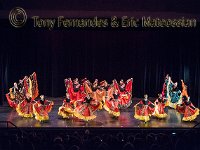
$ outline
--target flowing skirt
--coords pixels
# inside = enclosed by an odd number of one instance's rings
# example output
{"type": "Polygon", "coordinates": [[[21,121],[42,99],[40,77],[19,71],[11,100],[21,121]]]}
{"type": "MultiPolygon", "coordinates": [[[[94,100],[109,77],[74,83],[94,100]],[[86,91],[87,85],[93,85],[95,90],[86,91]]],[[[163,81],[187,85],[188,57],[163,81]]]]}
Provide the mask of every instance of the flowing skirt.
{"type": "Polygon", "coordinates": [[[131,104],[132,103],[131,98],[131,94],[120,94],[119,99],[119,104],[120,108],[128,108],[131,104]]]}
{"type": "Polygon", "coordinates": [[[16,110],[19,116],[25,117],[27,118],[31,117],[29,118],[33,117],[33,103],[31,102],[29,103],[25,100],[21,102],[17,105],[16,110]]]}
{"type": "Polygon", "coordinates": [[[51,110],[53,106],[53,102],[51,102],[48,104],[43,105],[39,103],[35,103],[33,106],[33,110],[35,117],[36,120],[41,121],[49,120],[49,115],[48,114],[51,110]]]}
{"type": "Polygon", "coordinates": [[[180,106],[178,105],[176,109],[177,109],[177,111],[181,113],[182,115],[183,113],[183,117],[182,120],[185,121],[192,121],[196,119],[199,114],[199,110],[200,109],[189,106],[184,106],[186,105],[180,106]]]}
{"type": "Polygon", "coordinates": [[[119,105],[119,104],[118,100],[112,99],[108,100],[110,99],[106,99],[103,107],[104,107],[105,110],[109,112],[109,114],[114,115],[112,116],[119,117],[120,116],[119,105]]]}
{"type": "Polygon", "coordinates": [[[94,114],[96,110],[100,107],[101,104],[98,102],[94,100],[93,100],[89,103],[84,103],[77,105],[74,111],[74,116],[76,116],[78,118],[86,121],[95,119],[96,117],[96,115],[94,114]]]}
{"type": "Polygon", "coordinates": [[[144,106],[144,105],[140,107],[136,105],[135,107],[134,105],[135,109],[135,113],[134,117],[139,120],[146,122],[150,120],[150,116],[153,114],[154,110],[155,109],[148,106],[144,106]]]}
{"type": "Polygon", "coordinates": [[[9,106],[15,109],[16,109],[16,108],[19,103],[19,101],[14,98],[11,98],[10,94],[6,94],[6,96],[9,106]]]}
{"type": "Polygon", "coordinates": [[[153,114],[153,116],[157,117],[158,118],[166,118],[167,116],[167,114],[165,112],[164,107],[165,109],[165,104],[163,103],[157,103],[159,104],[155,104],[155,110],[153,114]]]}
{"type": "Polygon", "coordinates": [[[71,103],[65,103],[65,104],[59,107],[58,115],[62,116],[64,118],[70,118],[68,117],[73,116],[74,112],[74,109],[71,103]]]}

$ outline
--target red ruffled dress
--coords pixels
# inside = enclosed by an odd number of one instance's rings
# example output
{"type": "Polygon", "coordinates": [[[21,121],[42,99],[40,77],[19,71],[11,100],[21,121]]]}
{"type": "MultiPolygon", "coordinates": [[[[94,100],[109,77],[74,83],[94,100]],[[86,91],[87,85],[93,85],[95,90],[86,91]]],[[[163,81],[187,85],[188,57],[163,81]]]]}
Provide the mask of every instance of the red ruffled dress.
{"type": "Polygon", "coordinates": [[[15,87],[9,89],[9,93],[6,94],[6,96],[9,106],[15,109],[16,109],[17,105],[22,101],[25,99],[25,92],[24,92],[22,87],[19,87],[20,86],[21,86],[19,83],[18,87],[18,89],[13,88],[15,87]]]}
{"type": "Polygon", "coordinates": [[[62,106],[59,107],[58,115],[62,116],[64,118],[70,118],[68,117],[73,116],[74,112],[74,106],[70,103],[70,99],[65,99],[63,102],[62,106]]]}
{"type": "Polygon", "coordinates": [[[100,103],[97,101],[91,98],[84,97],[86,98],[83,98],[81,103],[78,104],[80,105],[77,105],[74,111],[74,116],[76,116],[78,118],[86,121],[95,119],[96,117],[96,115],[94,114],[96,110],[100,107],[100,103]]]}
{"type": "Polygon", "coordinates": [[[15,109],[16,109],[16,108],[19,103],[19,101],[15,98],[15,94],[12,92],[12,88],[10,88],[10,92],[6,94],[6,96],[9,106],[15,109]]]}
{"type": "Polygon", "coordinates": [[[104,88],[100,89],[99,86],[88,85],[90,84],[86,82],[84,83],[85,91],[86,93],[90,95],[93,99],[98,101],[99,102],[101,106],[100,105],[99,109],[102,109],[103,101],[105,97],[106,92],[102,89],[104,88]]]}
{"type": "Polygon", "coordinates": [[[33,110],[35,117],[36,120],[41,121],[49,120],[49,115],[47,114],[51,111],[54,104],[53,101],[43,100],[45,101],[40,100],[36,102],[33,106],[33,110]]]}
{"type": "Polygon", "coordinates": [[[182,119],[184,121],[193,121],[199,114],[199,110],[198,108],[194,108],[196,107],[190,102],[192,101],[184,101],[181,105],[177,105],[176,110],[177,108],[177,111],[184,115],[182,119]]]}
{"type": "Polygon", "coordinates": [[[108,98],[105,99],[104,108],[105,110],[109,112],[109,114],[114,115],[112,116],[119,117],[120,116],[119,103],[119,94],[114,94],[110,97],[109,95],[108,98]]]}
{"type": "Polygon", "coordinates": [[[153,103],[148,100],[142,100],[134,106],[135,108],[135,113],[134,117],[139,120],[146,122],[150,120],[150,117],[153,113],[155,109],[155,107],[153,103]]]}
{"type": "Polygon", "coordinates": [[[71,80],[69,80],[69,87],[67,89],[67,93],[69,93],[70,97],[70,103],[74,105],[76,105],[76,101],[79,101],[85,96],[84,91],[84,86],[79,84],[73,84],[71,80]]]}
{"type": "Polygon", "coordinates": [[[167,100],[164,100],[163,98],[159,98],[155,100],[157,101],[154,102],[155,108],[155,112],[154,110],[153,116],[157,117],[158,118],[166,118],[167,116],[167,115],[164,109],[165,109],[165,105],[167,104],[165,104],[167,100]]]}
{"type": "Polygon", "coordinates": [[[32,92],[32,99],[34,99],[38,97],[39,93],[38,84],[37,80],[37,76],[35,72],[31,75],[30,76],[30,77],[32,85],[32,90],[31,88],[32,92]]]}
{"type": "Polygon", "coordinates": [[[30,99],[26,99],[21,102],[17,105],[16,110],[19,116],[26,117],[26,118],[33,117],[33,105],[35,102],[33,99],[29,98],[30,99]]]}
{"type": "Polygon", "coordinates": [[[126,84],[119,85],[115,80],[114,82],[114,86],[118,91],[120,95],[119,96],[120,101],[119,102],[120,108],[126,108],[130,106],[132,102],[131,100],[132,96],[132,86],[133,80],[132,78],[128,80],[127,80],[126,84]]]}

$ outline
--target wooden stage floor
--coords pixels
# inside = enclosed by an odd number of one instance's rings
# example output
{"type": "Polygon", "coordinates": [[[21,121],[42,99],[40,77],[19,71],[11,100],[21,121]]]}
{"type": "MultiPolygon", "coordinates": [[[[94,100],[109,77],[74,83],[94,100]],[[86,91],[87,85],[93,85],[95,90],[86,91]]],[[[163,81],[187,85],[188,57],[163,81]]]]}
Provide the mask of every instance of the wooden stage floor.
{"type": "MultiPolygon", "coordinates": [[[[50,127],[57,128],[62,127],[73,128],[78,127],[78,128],[82,127],[86,127],[111,128],[191,128],[195,126],[199,121],[200,123],[200,115],[195,121],[189,122],[183,122],[181,121],[182,117],[177,111],[173,109],[167,108],[168,116],[166,119],[159,119],[152,117],[150,121],[150,122],[145,123],[134,118],[134,110],[133,108],[134,104],[138,102],[138,98],[134,98],[133,101],[132,105],[127,109],[123,110],[121,110],[121,114],[119,118],[117,119],[110,116],[107,111],[104,110],[104,109],[96,112],[97,117],[94,120],[86,122],[78,119],[76,118],[67,119],[63,119],[59,116],[57,115],[58,109],[62,104],[62,98],[49,98],[49,99],[54,101],[56,103],[55,104],[52,110],[49,114],[50,120],[45,122],[40,122],[38,121],[33,118],[23,118],[19,116],[18,115],[15,110],[14,110],[8,106],[6,102],[3,106],[0,106],[0,121],[9,121],[16,125],[18,127],[50,127]]],[[[4,123],[0,123],[0,127],[4,127],[7,125],[4,123]]],[[[12,124],[8,126],[12,127],[12,124]]]]}

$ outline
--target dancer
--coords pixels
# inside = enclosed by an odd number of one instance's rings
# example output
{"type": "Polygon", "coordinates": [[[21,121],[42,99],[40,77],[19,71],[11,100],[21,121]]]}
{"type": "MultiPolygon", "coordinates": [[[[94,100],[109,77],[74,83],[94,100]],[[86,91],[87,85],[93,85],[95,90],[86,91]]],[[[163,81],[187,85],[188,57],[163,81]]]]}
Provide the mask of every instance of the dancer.
{"type": "Polygon", "coordinates": [[[74,105],[76,101],[79,101],[85,96],[84,89],[83,85],[80,84],[78,78],[74,79],[72,83],[72,81],[71,78],[68,79],[64,82],[67,82],[66,88],[66,92],[69,93],[70,97],[70,102],[74,105]]]}
{"type": "Polygon", "coordinates": [[[35,72],[34,72],[30,75],[29,80],[30,78],[30,82],[32,86],[31,85],[31,90],[30,90],[32,94],[32,98],[34,99],[38,97],[39,93],[38,84],[37,80],[37,76],[35,72]]]}
{"type": "Polygon", "coordinates": [[[86,93],[90,94],[93,99],[97,100],[97,91],[99,88],[98,83],[98,79],[95,79],[95,80],[92,85],[90,82],[85,82],[85,86],[87,87],[86,93]]]}
{"type": "Polygon", "coordinates": [[[35,117],[36,120],[40,121],[44,121],[49,120],[49,116],[48,114],[51,110],[54,104],[53,101],[45,100],[45,99],[44,95],[41,95],[40,98],[41,99],[37,101],[33,106],[33,110],[35,117]]]}
{"type": "Polygon", "coordinates": [[[105,80],[101,81],[100,85],[102,89],[104,92],[103,98],[101,99],[103,99],[102,103],[104,106],[105,102],[105,99],[109,96],[113,94],[113,90],[111,90],[111,87],[113,89],[113,84],[107,84],[109,83],[105,80]]]}
{"type": "Polygon", "coordinates": [[[171,77],[167,74],[165,78],[165,83],[164,81],[162,93],[163,98],[167,100],[166,105],[167,106],[168,106],[175,109],[176,107],[176,105],[181,103],[181,92],[178,88],[178,83],[176,82],[174,83],[171,79],[171,77]]]}
{"type": "Polygon", "coordinates": [[[13,87],[9,89],[9,93],[6,94],[6,97],[8,102],[10,106],[11,107],[15,109],[16,109],[17,105],[26,98],[26,93],[30,93],[29,94],[32,99],[34,99],[38,96],[39,92],[38,87],[36,73],[34,72],[30,77],[26,76],[22,79],[24,80],[19,80],[19,82],[18,84],[15,82],[13,87]]]}
{"type": "Polygon", "coordinates": [[[114,117],[118,117],[120,116],[119,103],[120,99],[119,101],[119,93],[117,89],[113,90],[113,88],[110,88],[107,93],[107,97],[106,95],[104,106],[103,106],[105,110],[109,112],[109,114],[110,114],[114,117]],[[113,95],[109,95],[110,90],[111,91],[113,91],[112,94],[113,95]]]}
{"type": "Polygon", "coordinates": [[[177,105],[177,108],[176,106],[177,111],[181,113],[182,115],[183,113],[183,117],[182,120],[185,121],[193,121],[199,114],[199,110],[200,109],[196,108],[195,107],[190,100],[190,98],[187,91],[187,84],[186,86],[183,80],[181,80],[182,84],[182,94],[181,92],[182,98],[182,103],[177,105]]]}
{"type": "Polygon", "coordinates": [[[199,110],[200,109],[196,108],[195,107],[190,100],[190,97],[183,96],[183,100],[182,104],[176,106],[178,107],[176,108],[179,113],[183,114],[182,122],[183,121],[192,121],[196,119],[196,118],[199,114],[199,110]]]}
{"type": "Polygon", "coordinates": [[[29,93],[26,93],[26,98],[21,102],[17,105],[16,110],[19,116],[27,118],[29,118],[33,117],[33,105],[35,102],[31,97],[29,93]]]}
{"type": "Polygon", "coordinates": [[[63,101],[62,107],[61,105],[59,108],[58,115],[62,116],[62,118],[68,118],[73,117],[74,110],[74,106],[70,103],[70,97],[68,93],[66,93],[66,97],[63,101]]]}
{"type": "Polygon", "coordinates": [[[20,101],[18,98],[19,90],[17,83],[15,82],[13,87],[9,89],[9,93],[6,94],[6,97],[8,102],[10,106],[11,107],[15,109],[16,109],[16,108],[20,101]]]}
{"type": "Polygon", "coordinates": [[[154,101],[155,108],[155,112],[154,110],[153,116],[157,117],[158,118],[166,118],[167,116],[167,115],[164,109],[165,109],[166,98],[165,100],[162,96],[162,94],[158,94],[158,99],[156,99],[155,103],[154,101]]]}
{"type": "Polygon", "coordinates": [[[92,120],[96,118],[96,115],[94,114],[97,109],[99,108],[100,104],[97,100],[95,100],[92,98],[91,98],[89,94],[85,94],[87,95],[82,99],[82,103],[76,106],[76,107],[74,111],[74,116],[76,116],[76,117],[85,121],[87,121],[92,120]]]}
{"type": "Polygon", "coordinates": [[[131,105],[132,101],[131,102],[132,94],[132,85],[133,79],[131,79],[133,78],[129,79],[125,82],[127,83],[124,83],[123,79],[121,79],[119,85],[116,80],[113,81],[114,87],[118,90],[119,94],[119,98],[120,100],[119,102],[120,108],[127,108],[131,105]]]}
{"type": "Polygon", "coordinates": [[[171,91],[172,84],[171,83],[171,78],[168,73],[165,78],[165,81],[163,85],[162,94],[163,99],[167,100],[166,101],[166,106],[170,105],[169,104],[170,99],[171,100],[170,98],[169,91],[171,91]]]}
{"type": "Polygon", "coordinates": [[[167,74],[165,78],[165,80],[163,84],[162,94],[163,98],[166,98],[167,99],[169,95],[168,93],[169,91],[168,90],[168,86],[170,83],[169,78],[169,74],[167,74]]]}
{"type": "Polygon", "coordinates": [[[144,99],[142,100],[134,106],[135,108],[135,113],[134,117],[139,120],[144,121],[145,123],[150,120],[150,117],[153,113],[155,109],[155,108],[154,104],[150,101],[148,100],[148,96],[146,93],[144,96],[144,99]]]}
{"type": "Polygon", "coordinates": [[[100,109],[102,109],[103,101],[103,100],[105,96],[105,90],[104,92],[103,87],[99,86],[98,83],[98,79],[94,79],[96,80],[92,83],[94,84],[92,84],[87,80],[84,84],[85,89],[86,93],[90,95],[93,99],[97,100],[100,104],[99,110],[100,109]]]}
{"type": "Polygon", "coordinates": [[[182,97],[181,92],[178,88],[178,83],[176,82],[174,83],[173,84],[172,89],[169,94],[170,95],[170,99],[169,106],[172,108],[176,109],[176,105],[181,103],[182,97]]]}
{"type": "Polygon", "coordinates": [[[181,80],[182,86],[182,94],[181,92],[182,96],[190,97],[188,95],[187,88],[187,84],[186,86],[183,80],[181,80]]]}

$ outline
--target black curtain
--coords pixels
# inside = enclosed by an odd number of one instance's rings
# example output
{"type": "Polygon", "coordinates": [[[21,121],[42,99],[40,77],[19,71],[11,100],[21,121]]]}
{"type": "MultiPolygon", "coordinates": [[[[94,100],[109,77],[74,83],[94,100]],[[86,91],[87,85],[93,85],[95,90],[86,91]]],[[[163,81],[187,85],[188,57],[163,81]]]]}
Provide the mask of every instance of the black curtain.
{"type": "Polygon", "coordinates": [[[142,98],[144,93],[148,93],[152,97],[156,97],[161,90],[165,75],[168,73],[172,76],[172,80],[178,82],[180,87],[180,80],[183,79],[189,87],[189,94],[194,104],[200,106],[200,68],[199,61],[200,39],[200,30],[192,29],[175,29],[137,30],[132,29],[128,30],[100,30],[96,29],[92,30],[85,29],[81,30],[76,29],[70,30],[52,30],[54,31],[24,28],[18,29],[6,28],[1,30],[1,44],[0,69],[1,83],[1,103],[6,103],[5,95],[8,91],[8,88],[13,86],[13,82],[17,81],[25,76],[30,74],[35,71],[38,77],[40,94],[56,97],[65,95],[64,79],[67,77],[76,78],[74,77],[82,78],[86,77],[92,81],[96,78],[100,80],[106,79],[110,82],[114,79],[118,80],[122,78],[125,80],[129,78],[133,77],[133,96],[142,98]]]}

